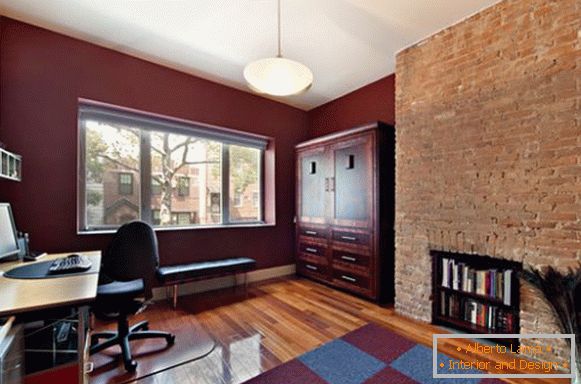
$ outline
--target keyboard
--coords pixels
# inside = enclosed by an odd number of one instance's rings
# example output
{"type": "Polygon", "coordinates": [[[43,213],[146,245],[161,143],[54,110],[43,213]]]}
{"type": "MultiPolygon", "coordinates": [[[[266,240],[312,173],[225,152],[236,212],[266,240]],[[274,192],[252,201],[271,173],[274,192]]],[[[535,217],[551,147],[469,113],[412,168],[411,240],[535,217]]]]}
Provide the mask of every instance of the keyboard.
{"type": "Polygon", "coordinates": [[[88,257],[81,255],[74,254],[66,257],[54,260],[49,269],[49,274],[62,274],[80,272],[85,271],[91,268],[92,264],[88,257]]]}

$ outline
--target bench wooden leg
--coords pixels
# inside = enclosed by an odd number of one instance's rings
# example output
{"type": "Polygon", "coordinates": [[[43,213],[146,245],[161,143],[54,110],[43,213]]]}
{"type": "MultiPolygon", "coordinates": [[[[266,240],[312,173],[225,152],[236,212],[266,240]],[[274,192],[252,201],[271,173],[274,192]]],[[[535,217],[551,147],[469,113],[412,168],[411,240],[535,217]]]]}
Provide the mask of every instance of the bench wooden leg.
{"type": "Polygon", "coordinates": [[[178,290],[178,285],[176,284],[174,285],[173,286],[173,307],[175,310],[177,306],[178,290]]]}

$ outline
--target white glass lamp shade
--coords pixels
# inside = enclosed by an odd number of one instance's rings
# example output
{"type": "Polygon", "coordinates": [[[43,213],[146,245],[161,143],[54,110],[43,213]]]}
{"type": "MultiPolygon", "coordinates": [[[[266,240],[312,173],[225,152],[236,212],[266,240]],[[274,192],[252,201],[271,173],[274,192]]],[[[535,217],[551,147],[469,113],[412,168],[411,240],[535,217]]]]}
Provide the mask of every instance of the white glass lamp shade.
{"type": "Polygon", "coordinates": [[[250,63],[245,68],[243,74],[251,89],[257,92],[277,96],[288,96],[300,93],[308,89],[312,85],[313,79],[313,74],[309,68],[299,62],[279,57],[258,60],[250,63]]]}

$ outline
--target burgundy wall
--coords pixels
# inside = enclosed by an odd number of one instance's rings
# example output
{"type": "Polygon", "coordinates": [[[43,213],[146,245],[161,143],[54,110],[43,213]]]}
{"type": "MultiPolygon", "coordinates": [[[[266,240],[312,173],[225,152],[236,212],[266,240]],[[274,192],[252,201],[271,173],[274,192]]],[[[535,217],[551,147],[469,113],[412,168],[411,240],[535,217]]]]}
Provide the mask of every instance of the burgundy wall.
{"type": "Polygon", "coordinates": [[[310,127],[309,136],[314,137],[354,127],[378,120],[391,124],[395,124],[395,75],[390,75],[339,98],[309,111],[309,125],[310,127]]]}
{"type": "Polygon", "coordinates": [[[30,232],[32,248],[50,252],[98,249],[105,247],[112,235],[76,235],[77,143],[77,99],[81,97],[137,109],[272,136],[276,141],[276,227],[190,230],[158,232],[161,262],[167,264],[199,259],[244,255],[256,258],[260,268],[293,263],[294,145],[307,138],[308,124],[307,113],[281,104],[87,43],[9,19],[3,18],[1,25],[1,70],[0,141],[5,142],[9,149],[23,156],[23,182],[0,181],[0,200],[11,202],[19,229],[30,232]]]}

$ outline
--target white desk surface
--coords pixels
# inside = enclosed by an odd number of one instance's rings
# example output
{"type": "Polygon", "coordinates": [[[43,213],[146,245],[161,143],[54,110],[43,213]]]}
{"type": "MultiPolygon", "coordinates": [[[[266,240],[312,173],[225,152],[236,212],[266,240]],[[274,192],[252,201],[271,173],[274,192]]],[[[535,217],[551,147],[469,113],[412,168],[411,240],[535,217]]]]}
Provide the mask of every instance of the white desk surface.
{"type": "MultiPolygon", "coordinates": [[[[13,279],[0,276],[0,317],[39,310],[86,303],[92,301],[96,297],[98,280],[98,273],[87,274],[72,276],[63,275],[62,277],[45,279],[13,279]]],[[[2,273],[17,266],[50,260],[69,255],[70,253],[62,254],[49,254],[36,261],[27,263],[17,262],[8,262],[0,263],[0,269],[2,273]]],[[[101,256],[101,251],[92,251],[88,252],[76,252],[84,255],[91,256],[92,262],[100,266],[101,256]]]]}

